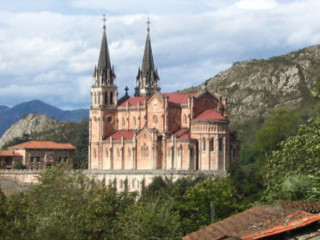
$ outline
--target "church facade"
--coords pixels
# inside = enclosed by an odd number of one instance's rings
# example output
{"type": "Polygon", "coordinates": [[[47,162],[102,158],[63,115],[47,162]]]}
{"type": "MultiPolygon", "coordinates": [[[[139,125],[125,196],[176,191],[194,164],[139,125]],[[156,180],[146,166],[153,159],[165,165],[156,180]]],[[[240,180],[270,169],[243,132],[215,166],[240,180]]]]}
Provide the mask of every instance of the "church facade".
{"type": "Polygon", "coordinates": [[[126,86],[126,94],[118,99],[118,88],[115,82],[116,76],[110,60],[105,25],[103,26],[103,34],[98,64],[94,70],[91,92],[91,103],[89,123],[89,169],[94,170],[124,171],[131,172],[157,170],[176,170],[199,171],[227,170],[231,162],[239,160],[239,143],[236,138],[229,130],[229,122],[226,111],[228,106],[227,99],[211,93],[205,89],[198,93],[162,93],[159,84],[160,77],[154,63],[150,37],[150,32],[148,28],[142,64],[138,71],[134,96],[130,97],[126,86]]]}

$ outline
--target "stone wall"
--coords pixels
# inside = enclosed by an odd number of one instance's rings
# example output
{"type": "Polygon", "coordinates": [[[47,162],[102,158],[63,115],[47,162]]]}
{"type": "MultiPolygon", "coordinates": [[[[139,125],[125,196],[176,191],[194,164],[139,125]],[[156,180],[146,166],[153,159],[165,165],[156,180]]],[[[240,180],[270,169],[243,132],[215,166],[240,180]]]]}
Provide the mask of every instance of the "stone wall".
{"type": "MultiPolygon", "coordinates": [[[[175,181],[180,178],[189,176],[194,177],[202,175],[217,177],[226,175],[226,171],[200,171],[178,170],[83,170],[83,173],[93,180],[98,181],[104,182],[107,186],[111,186],[116,187],[118,191],[122,191],[127,190],[131,192],[136,191],[141,192],[142,189],[147,186],[151,183],[154,177],[161,176],[164,178],[166,177],[175,181]]],[[[0,183],[1,187],[6,194],[10,194],[18,192],[25,189],[33,184],[37,184],[40,171],[38,170],[0,170],[0,183]],[[11,190],[12,186],[16,187],[18,190],[11,190]]]]}

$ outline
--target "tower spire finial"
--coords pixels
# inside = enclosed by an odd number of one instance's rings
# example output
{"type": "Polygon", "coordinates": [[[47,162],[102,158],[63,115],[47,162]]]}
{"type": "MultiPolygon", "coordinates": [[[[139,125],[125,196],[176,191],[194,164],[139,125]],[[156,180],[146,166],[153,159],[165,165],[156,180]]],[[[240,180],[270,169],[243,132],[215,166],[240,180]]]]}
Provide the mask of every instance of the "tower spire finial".
{"type": "Polygon", "coordinates": [[[103,20],[102,18],[103,24],[103,28],[105,31],[106,27],[106,18],[104,13],[103,16],[103,20]]]}
{"type": "Polygon", "coordinates": [[[151,23],[149,17],[148,18],[148,19],[146,23],[147,23],[147,30],[149,33],[150,29],[150,25],[151,23]]]}

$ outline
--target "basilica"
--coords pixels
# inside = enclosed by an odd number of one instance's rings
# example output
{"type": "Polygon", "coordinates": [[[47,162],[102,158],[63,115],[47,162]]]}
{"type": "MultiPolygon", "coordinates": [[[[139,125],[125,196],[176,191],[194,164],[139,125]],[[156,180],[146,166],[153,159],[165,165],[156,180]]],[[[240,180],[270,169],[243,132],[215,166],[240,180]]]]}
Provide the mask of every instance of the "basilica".
{"type": "Polygon", "coordinates": [[[160,86],[160,77],[154,63],[150,35],[150,30],[148,26],[142,65],[138,69],[134,96],[129,96],[127,86],[125,96],[118,97],[118,88],[115,82],[116,75],[110,59],[105,25],[104,24],[99,59],[94,71],[91,92],[91,103],[89,123],[89,170],[107,170],[117,172],[125,170],[126,172],[153,171],[185,170],[193,172],[202,171],[227,170],[231,162],[238,161],[239,157],[239,143],[235,134],[231,134],[228,127],[229,123],[227,112],[228,103],[226,98],[209,92],[205,87],[201,92],[189,93],[162,93],[160,86]]]}

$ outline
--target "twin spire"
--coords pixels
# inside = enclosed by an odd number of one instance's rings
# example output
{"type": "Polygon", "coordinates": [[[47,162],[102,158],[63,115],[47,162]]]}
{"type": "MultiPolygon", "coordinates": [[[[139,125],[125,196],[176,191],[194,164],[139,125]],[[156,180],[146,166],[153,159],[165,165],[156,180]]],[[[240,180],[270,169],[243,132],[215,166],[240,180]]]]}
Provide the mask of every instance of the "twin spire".
{"type": "Polygon", "coordinates": [[[95,68],[93,76],[96,80],[96,85],[102,85],[113,86],[116,76],[114,72],[114,68],[113,66],[111,67],[110,57],[109,52],[107,39],[106,34],[106,29],[105,22],[106,20],[104,15],[103,19],[104,23],[103,28],[103,33],[100,51],[98,63],[98,67],[95,67],[95,68]]]}
{"type": "Polygon", "coordinates": [[[137,81],[137,85],[135,89],[135,96],[147,96],[151,95],[153,91],[158,90],[156,91],[160,91],[160,89],[158,85],[159,78],[157,70],[154,65],[152,50],[150,36],[150,30],[149,26],[150,22],[148,18],[147,24],[148,24],[147,32],[147,36],[145,46],[143,59],[141,69],[139,67],[138,72],[136,79],[137,81]]]}
{"type": "MultiPolygon", "coordinates": [[[[136,78],[137,84],[135,91],[135,96],[147,96],[151,95],[154,90],[160,91],[158,84],[159,78],[157,70],[154,65],[151,43],[150,36],[150,27],[149,29],[150,22],[148,18],[147,25],[148,23],[147,31],[147,35],[142,63],[141,68],[138,69],[138,73],[136,78]]],[[[103,28],[103,33],[98,64],[94,71],[93,78],[94,76],[94,85],[103,86],[113,86],[115,85],[114,81],[116,77],[113,65],[111,68],[111,64],[106,34],[105,17],[104,15],[103,19],[104,23],[103,28]]]]}

